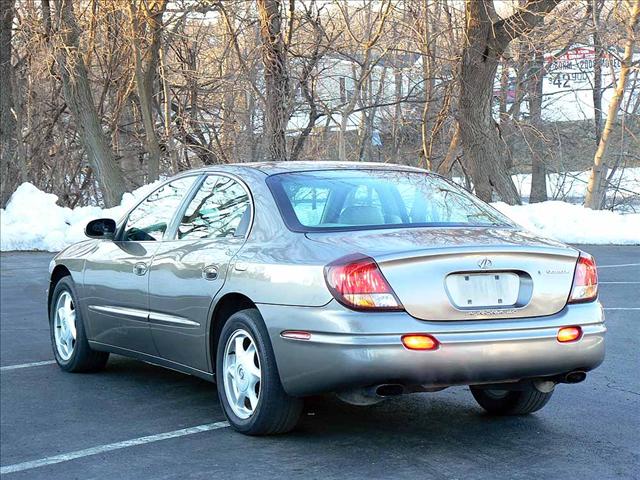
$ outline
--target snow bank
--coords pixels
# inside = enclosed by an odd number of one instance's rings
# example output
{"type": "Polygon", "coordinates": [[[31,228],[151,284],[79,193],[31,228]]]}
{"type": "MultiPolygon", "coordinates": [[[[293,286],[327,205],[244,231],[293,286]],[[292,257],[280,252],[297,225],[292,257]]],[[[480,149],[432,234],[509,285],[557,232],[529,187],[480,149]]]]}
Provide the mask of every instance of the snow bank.
{"type": "MultiPolygon", "coordinates": [[[[568,199],[581,200],[586,196],[588,182],[591,174],[590,170],[587,171],[578,171],[566,172],[561,174],[553,173],[547,174],[547,194],[549,199],[560,200],[564,200],[568,199]]],[[[615,172],[610,180],[612,185],[618,188],[617,196],[618,204],[622,199],[636,195],[640,192],[640,167],[630,168],[620,169],[615,172]]],[[[521,197],[526,198],[529,196],[531,189],[531,174],[516,174],[511,176],[521,197]]],[[[609,189],[608,195],[610,198],[613,193],[609,189]]]]}
{"type": "MultiPolygon", "coordinates": [[[[5,210],[0,210],[0,250],[42,250],[56,252],[75,242],[85,239],[84,228],[89,219],[105,217],[117,219],[122,217],[135,201],[150,193],[156,184],[147,185],[124,195],[121,205],[110,209],[88,206],[73,209],[57,206],[57,196],[40,191],[30,183],[22,183],[12,196],[5,210]]],[[[494,206],[520,225],[541,235],[569,243],[622,244],[640,244],[640,214],[623,214],[606,211],[593,211],[580,206],[558,201],[519,206],[511,206],[498,202],[494,206]]]]}
{"type": "Polygon", "coordinates": [[[491,204],[496,208],[520,225],[533,232],[545,237],[551,238],[568,243],[597,244],[640,244],[640,214],[624,214],[608,211],[595,211],[581,206],[559,201],[548,201],[540,203],[518,206],[513,206],[500,202],[491,204]]]}
{"type": "Polygon", "coordinates": [[[130,193],[125,194],[120,205],[109,209],[103,209],[93,206],[79,207],[72,209],[57,205],[58,196],[43,192],[30,183],[22,183],[10,198],[6,209],[0,209],[0,251],[21,250],[31,250],[58,251],[73,243],[86,239],[84,235],[84,228],[89,220],[103,217],[120,219],[135,202],[149,193],[155,184],[146,185],[130,193]]]}

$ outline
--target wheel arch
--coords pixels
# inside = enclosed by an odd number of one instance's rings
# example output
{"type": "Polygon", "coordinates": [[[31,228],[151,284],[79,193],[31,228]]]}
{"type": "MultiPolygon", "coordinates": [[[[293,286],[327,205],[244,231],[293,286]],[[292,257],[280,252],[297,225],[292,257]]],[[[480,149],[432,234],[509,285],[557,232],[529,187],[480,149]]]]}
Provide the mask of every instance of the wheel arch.
{"type": "Polygon", "coordinates": [[[249,309],[258,309],[257,305],[247,296],[241,293],[235,292],[230,292],[224,294],[216,303],[211,317],[208,332],[209,361],[213,372],[215,372],[215,363],[217,344],[223,325],[230,316],[242,310],[249,309]]]}
{"type": "Polygon", "coordinates": [[[71,272],[66,266],[62,264],[57,264],[53,270],[50,277],[50,281],[47,298],[47,305],[48,313],[50,314],[52,295],[53,297],[53,292],[58,282],[63,278],[68,276],[72,276],[71,272]]]}

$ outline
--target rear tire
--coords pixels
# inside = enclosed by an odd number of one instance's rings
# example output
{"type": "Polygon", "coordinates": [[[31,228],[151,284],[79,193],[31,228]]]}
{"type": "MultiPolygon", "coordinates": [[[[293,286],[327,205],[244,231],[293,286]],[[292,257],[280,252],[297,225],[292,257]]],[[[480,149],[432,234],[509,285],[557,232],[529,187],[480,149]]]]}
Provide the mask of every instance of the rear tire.
{"type": "Polygon", "coordinates": [[[104,368],[109,358],[109,353],[92,350],[88,343],[81,311],[78,307],[77,297],[73,280],[68,276],[63,278],[56,284],[51,299],[49,320],[51,341],[56,362],[62,370],[73,373],[98,371],[104,368]]]}
{"type": "Polygon", "coordinates": [[[248,435],[265,435],[285,433],[293,429],[297,423],[303,407],[303,400],[287,395],[282,386],[268,333],[260,314],[256,309],[247,309],[233,314],[222,327],[216,354],[216,379],[219,398],[225,414],[230,424],[235,430],[248,435]]]}
{"type": "Polygon", "coordinates": [[[470,386],[471,393],[479,405],[488,412],[494,415],[526,415],[538,411],[546,405],[552,396],[553,391],[546,393],[541,392],[535,389],[517,390],[516,391],[504,390],[487,389],[475,386],[470,386]]]}

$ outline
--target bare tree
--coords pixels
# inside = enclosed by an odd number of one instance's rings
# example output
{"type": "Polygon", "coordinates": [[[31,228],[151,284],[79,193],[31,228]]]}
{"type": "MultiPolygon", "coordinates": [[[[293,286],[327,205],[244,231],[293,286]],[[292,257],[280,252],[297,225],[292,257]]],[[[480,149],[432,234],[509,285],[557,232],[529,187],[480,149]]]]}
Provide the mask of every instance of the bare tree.
{"type": "MultiPolygon", "coordinates": [[[[257,0],[258,11],[259,15],[262,41],[265,84],[265,137],[267,144],[268,159],[275,161],[287,159],[286,137],[285,136],[288,117],[289,91],[289,79],[287,67],[286,48],[283,32],[282,2],[278,0],[257,0]]],[[[293,7],[293,0],[289,3],[293,7]]]]}
{"type": "Polygon", "coordinates": [[[155,125],[153,98],[159,60],[159,54],[163,24],[163,16],[168,0],[130,0],[128,5],[131,28],[131,47],[134,58],[134,71],[136,87],[141,115],[145,134],[145,143],[148,155],[148,181],[156,181],[159,177],[161,152],[155,125]]]}
{"type": "Polygon", "coordinates": [[[15,158],[17,149],[16,140],[16,120],[13,108],[13,82],[12,49],[12,34],[14,15],[14,8],[15,0],[0,0],[0,126],[0,207],[4,207],[9,198],[16,183],[15,158]]]}
{"type": "MultiPolygon", "coordinates": [[[[63,87],[64,95],[67,104],[74,117],[76,125],[103,195],[105,205],[109,207],[118,205],[125,190],[122,173],[115,161],[113,153],[104,134],[92,95],[87,72],[79,42],[80,31],[74,12],[72,2],[65,0],[55,0],[56,10],[56,24],[59,28],[57,41],[53,45],[55,57],[63,87]]],[[[45,22],[51,25],[48,0],[43,0],[43,11],[45,22]]]]}
{"type": "Polygon", "coordinates": [[[504,149],[492,112],[493,87],[497,70],[498,60],[513,39],[530,32],[561,0],[529,0],[507,18],[500,18],[497,14],[492,0],[466,0],[466,22],[465,35],[466,41],[462,57],[459,111],[460,135],[465,161],[471,173],[476,194],[485,201],[491,201],[493,189],[506,202],[512,204],[520,204],[520,197],[506,169],[506,164],[503,153],[504,149]]]}
{"type": "Polygon", "coordinates": [[[532,164],[531,190],[529,200],[530,203],[542,202],[547,200],[547,191],[546,172],[544,155],[545,147],[542,137],[542,107],[543,91],[544,57],[542,52],[538,48],[534,48],[532,54],[529,70],[528,93],[529,116],[531,160],[532,164]]]}
{"type": "Polygon", "coordinates": [[[609,105],[606,120],[595,156],[584,203],[585,206],[594,209],[602,208],[605,197],[606,189],[607,167],[604,160],[612,130],[616,120],[620,104],[624,95],[632,62],[635,39],[635,30],[640,14],[640,0],[628,0],[623,3],[629,15],[626,24],[626,38],[624,51],[621,63],[620,73],[616,83],[615,91],[609,105]]]}
{"type": "Polygon", "coordinates": [[[327,53],[336,37],[327,32],[323,24],[321,13],[323,12],[322,7],[318,7],[314,0],[308,4],[302,4],[302,18],[310,30],[309,44],[303,41],[298,48],[302,51],[294,53],[301,60],[301,65],[298,82],[305,106],[308,110],[307,121],[294,142],[290,157],[291,161],[299,160],[306,143],[318,120],[321,116],[320,108],[316,90],[316,86],[319,76],[317,71],[320,63],[327,53]]]}
{"type": "Polygon", "coordinates": [[[594,48],[594,69],[593,92],[594,116],[594,122],[595,142],[597,146],[600,142],[602,131],[602,71],[603,49],[600,31],[600,17],[603,5],[603,0],[592,0],[591,11],[592,9],[593,29],[592,37],[594,48]]]}
{"type": "MultiPolygon", "coordinates": [[[[574,178],[562,172],[590,168],[594,145],[589,108],[582,120],[555,121],[553,101],[585,87],[593,78],[595,111],[606,107],[612,89],[608,78],[620,76],[618,55],[610,48],[624,32],[630,0],[568,0],[553,8],[561,0],[254,0],[179,1],[159,0],[2,0],[2,16],[0,86],[2,158],[2,202],[23,178],[42,189],[56,193],[64,206],[118,202],[120,194],[160,176],[203,165],[263,159],[369,159],[430,167],[462,181],[486,200],[498,197],[513,204],[520,200],[510,174],[532,172],[531,201],[544,200],[546,171],[558,172],[565,178],[563,193],[574,178]],[[590,66],[590,51],[575,47],[583,43],[614,55],[616,64],[590,66]],[[555,83],[576,68],[585,69],[568,86],[555,83]],[[600,66],[604,85],[597,86],[600,66]],[[601,92],[603,108],[595,97],[601,92]]],[[[640,165],[640,160],[632,145],[638,135],[637,63],[630,63],[628,87],[619,109],[627,112],[620,120],[620,135],[608,134],[612,156],[605,184],[618,181],[620,168],[640,165]]]]}
{"type": "Polygon", "coordinates": [[[373,70],[383,56],[382,53],[376,56],[374,51],[383,33],[385,25],[390,16],[392,9],[392,0],[384,0],[372,19],[371,8],[365,9],[364,34],[361,38],[354,30],[353,19],[349,11],[349,6],[346,1],[344,5],[338,4],[342,15],[345,30],[349,39],[353,42],[350,48],[355,49],[357,53],[352,56],[353,64],[353,90],[340,109],[340,120],[338,136],[338,160],[347,161],[346,136],[349,120],[360,100],[363,89],[373,70]]]}

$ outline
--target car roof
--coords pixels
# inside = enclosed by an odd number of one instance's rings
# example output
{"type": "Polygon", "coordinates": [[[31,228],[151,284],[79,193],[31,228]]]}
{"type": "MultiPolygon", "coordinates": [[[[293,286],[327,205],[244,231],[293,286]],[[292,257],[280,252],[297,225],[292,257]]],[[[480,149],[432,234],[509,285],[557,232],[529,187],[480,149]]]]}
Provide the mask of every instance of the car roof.
{"type": "Polygon", "coordinates": [[[248,168],[260,171],[268,175],[291,172],[298,172],[322,170],[351,169],[398,170],[420,172],[426,172],[426,170],[411,166],[390,163],[368,162],[349,162],[327,161],[282,161],[278,162],[263,162],[235,163],[209,166],[199,169],[202,171],[224,171],[226,166],[235,169],[241,169],[248,168]]]}

